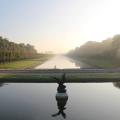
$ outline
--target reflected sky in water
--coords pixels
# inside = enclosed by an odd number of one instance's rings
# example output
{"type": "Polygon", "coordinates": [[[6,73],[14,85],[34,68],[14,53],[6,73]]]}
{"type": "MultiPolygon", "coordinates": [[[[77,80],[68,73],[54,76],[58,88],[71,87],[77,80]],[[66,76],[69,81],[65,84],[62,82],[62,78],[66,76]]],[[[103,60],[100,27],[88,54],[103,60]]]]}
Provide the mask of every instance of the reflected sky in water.
{"type": "Polygon", "coordinates": [[[56,55],[56,56],[42,64],[42,65],[37,66],[35,69],[40,69],[45,68],[43,69],[52,68],[52,69],[55,68],[61,69],[66,68],[80,68],[80,65],[76,65],[76,63],[71,59],[65,56],[61,55],[56,55]]]}
{"type": "MultiPolygon", "coordinates": [[[[0,120],[60,120],[64,119],[62,116],[52,117],[52,113],[53,114],[58,112],[58,108],[57,103],[55,96],[57,92],[57,84],[49,83],[48,84],[44,83],[8,83],[7,85],[3,85],[0,89],[0,120]]],[[[69,99],[67,100],[65,112],[66,114],[66,120],[119,120],[120,118],[120,112],[119,114],[120,108],[120,89],[119,89],[112,84],[114,83],[68,83],[66,84],[67,88],[67,93],[69,97],[69,99]]]]}

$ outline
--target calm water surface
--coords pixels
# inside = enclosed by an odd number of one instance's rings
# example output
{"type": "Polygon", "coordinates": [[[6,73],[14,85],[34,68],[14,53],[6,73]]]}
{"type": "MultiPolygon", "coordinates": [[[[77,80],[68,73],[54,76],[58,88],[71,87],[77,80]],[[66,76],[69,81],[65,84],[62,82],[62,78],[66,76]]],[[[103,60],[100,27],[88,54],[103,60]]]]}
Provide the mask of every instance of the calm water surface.
{"type": "MultiPolygon", "coordinates": [[[[48,84],[40,83],[8,83],[6,86],[6,84],[0,87],[0,120],[61,120],[65,119],[60,115],[52,118],[52,114],[54,114],[58,112],[58,108],[56,99],[55,98],[56,91],[57,87],[57,84],[49,83],[48,84]]],[[[69,97],[67,102],[65,106],[66,108],[63,113],[66,113],[66,120],[119,120],[120,118],[120,91],[119,86],[120,84],[114,83],[102,83],[69,83],[71,84],[66,84],[67,88],[67,93],[69,97]],[[114,86],[116,85],[117,87],[114,86]]],[[[63,100],[61,104],[64,102],[63,100]]]]}
{"type": "Polygon", "coordinates": [[[41,68],[45,69],[50,68],[55,68],[55,67],[59,69],[68,68],[77,68],[88,67],[86,68],[90,67],[90,66],[84,63],[79,61],[79,62],[74,60],[62,55],[56,55],[56,56],[42,64],[42,65],[37,66],[35,69],[43,69],[41,68]]]}

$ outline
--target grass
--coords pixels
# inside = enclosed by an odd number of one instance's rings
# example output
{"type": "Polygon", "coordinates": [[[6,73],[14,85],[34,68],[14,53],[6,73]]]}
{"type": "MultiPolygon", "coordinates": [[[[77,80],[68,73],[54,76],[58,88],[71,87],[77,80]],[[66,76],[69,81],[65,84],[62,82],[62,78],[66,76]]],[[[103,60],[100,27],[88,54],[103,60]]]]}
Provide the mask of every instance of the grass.
{"type": "Polygon", "coordinates": [[[50,56],[42,56],[41,58],[33,59],[27,59],[23,60],[15,61],[8,63],[0,64],[0,69],[27,69],[31,68],[31,69],[38,65],[42,64],[44,62],[50,58],[50,56]]]}
{"type": "Polygon", "coordinates": [[[120,63],[110,59],[96,59],[92,58],[94,59],[86,58],[81,58],[77,60],[82,61],[85,63],[89,64],[91,66],[98,68],[116,68],[120,67],[120,63]]]}
{"type": "MultiPolygon", "coordinates": [[[[62,74],[56,73],[42,74],[44,73],[25,73],[9,74],[5,74],[1,73],[0,76],[0,82],[23,82],[28,83],[26,82],[35,83],[33,82],[42,83],[55,83],[58,81],[52,77],[50,76],[53,76],[59,79],[61,78],[62,74]]],[[[72,73],[67,73],[66,76],[66,82],[73,82],[71,83],[79,82],[77,83],[82,82],[120,82],[120,73],[74,73],[70,74],[72,73]]]]}
{"type": "Polygon", "coordinates": [[[34,74],[0,74],[0,82],[26,82],[24,83],[30,82],[31,83],[38,82],[42,83],[40,82],[46,82],[44,83],[49,82],[56,82],[55,79],[52,78],[52,77],[44,75],[34,74]]]}
{"type": "Polygon", "coordinates": [[[71,82],[75,82],[73,81],[78,82],[111,82],[118,81],[116,82],[120,81],[120,73],[80,73],[78,74],[69,75],[68,77],[68,81],[71,82]]]}

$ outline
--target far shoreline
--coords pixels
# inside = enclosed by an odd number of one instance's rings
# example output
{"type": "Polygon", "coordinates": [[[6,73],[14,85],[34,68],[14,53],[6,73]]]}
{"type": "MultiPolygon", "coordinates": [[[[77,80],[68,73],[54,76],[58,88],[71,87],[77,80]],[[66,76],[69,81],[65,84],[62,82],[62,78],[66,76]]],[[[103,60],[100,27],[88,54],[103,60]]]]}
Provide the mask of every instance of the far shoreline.
{"type": "Polygon", "coordinates": [[[43,54],[42,56],[38,58],[28,59],[19,60],[5,63],[1,63],[0,66],[0,70],[13,69],[13,70],[16,69],[14,70],[19,69],[35,69],[36,66],[37,68],[37,66],[42,64],[53,57],[53,55],[43,54]]]}

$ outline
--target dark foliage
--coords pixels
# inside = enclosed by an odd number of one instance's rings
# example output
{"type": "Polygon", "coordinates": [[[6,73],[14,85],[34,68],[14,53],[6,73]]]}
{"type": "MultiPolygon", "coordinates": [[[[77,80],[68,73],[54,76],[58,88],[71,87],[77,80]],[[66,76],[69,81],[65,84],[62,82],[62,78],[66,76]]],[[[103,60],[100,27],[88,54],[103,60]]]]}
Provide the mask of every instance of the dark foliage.
{"type": "Polygon", "coordinates": [[[0,63],[10,62],[11,61],[18,60],[22,59],[35,58],[38,56],[37,51],[33,48],[35,47],[29,44],[26,45],[22,43],[18,44],[13,42],[11,42],[5,38],[4,38],[0,36],[0,63]]]}

